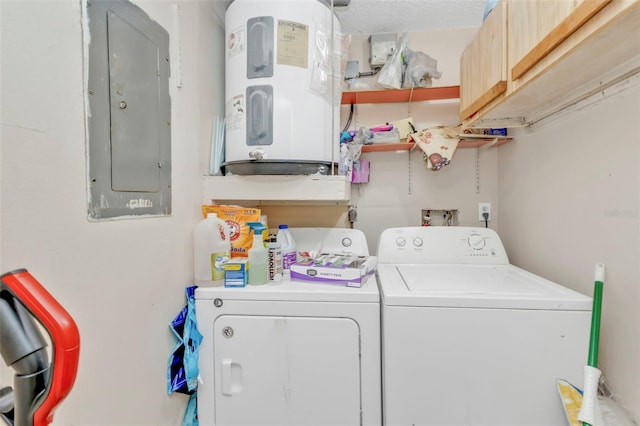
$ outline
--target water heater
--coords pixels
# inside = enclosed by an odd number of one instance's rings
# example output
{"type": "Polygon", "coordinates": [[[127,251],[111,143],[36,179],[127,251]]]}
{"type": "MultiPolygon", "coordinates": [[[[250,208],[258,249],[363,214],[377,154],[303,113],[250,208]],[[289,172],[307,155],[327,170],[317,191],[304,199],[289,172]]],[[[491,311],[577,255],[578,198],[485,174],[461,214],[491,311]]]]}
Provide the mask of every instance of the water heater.
{"type": "Polygon", "coordinates": [[[339,69],[340,44],[334,35],[340,32],[339,22],[327,4],[317,0],[235,0],[228,7],[225,20],[226,46],[226,149],[225,174],[329,174],[332,162],[338,162],[339,140],[339,111],[341,79],[332,70],[339,69]]]}

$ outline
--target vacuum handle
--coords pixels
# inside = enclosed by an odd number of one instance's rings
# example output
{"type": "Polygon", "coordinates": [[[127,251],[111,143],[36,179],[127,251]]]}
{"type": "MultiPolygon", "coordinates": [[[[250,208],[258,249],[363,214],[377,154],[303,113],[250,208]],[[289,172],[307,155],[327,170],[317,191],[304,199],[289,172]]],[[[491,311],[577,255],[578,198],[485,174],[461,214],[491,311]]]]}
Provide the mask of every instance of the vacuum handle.
{"type": "Polygon", "coordinates": [[[0,277],[3,283],[20,302],[43,326],[51,338],[53,350],[53,357],[52,368],[46,397],[34,415],[34,426],[42,426],[50,424],[53,419],[53,412],[57,406],[69,393],[75,381],[79,357],[79,349],[80,341],[78,328],[73,319],[69,314],[57,301],[25,268],[5,274],[0,277]]]}

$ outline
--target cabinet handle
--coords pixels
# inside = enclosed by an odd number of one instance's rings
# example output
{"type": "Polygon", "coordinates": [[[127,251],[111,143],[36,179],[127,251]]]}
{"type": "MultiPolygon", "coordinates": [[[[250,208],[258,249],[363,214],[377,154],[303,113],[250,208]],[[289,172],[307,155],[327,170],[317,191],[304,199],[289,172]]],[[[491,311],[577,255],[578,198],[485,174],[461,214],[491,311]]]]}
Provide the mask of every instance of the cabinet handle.
{"type": "Polygon", "coordinates": [[[242,392],[242,370],[240,365],[229,358],[222,359],[222,371],[221,380],[222,394],[228,396],[242,392]]]}

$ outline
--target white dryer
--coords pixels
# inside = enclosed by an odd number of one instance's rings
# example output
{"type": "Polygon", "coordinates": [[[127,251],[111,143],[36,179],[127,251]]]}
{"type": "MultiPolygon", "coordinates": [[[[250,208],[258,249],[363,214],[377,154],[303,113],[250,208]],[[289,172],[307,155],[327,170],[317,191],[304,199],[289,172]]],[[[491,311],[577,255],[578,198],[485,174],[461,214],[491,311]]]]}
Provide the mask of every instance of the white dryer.
{"type": "MultiPolygon", "coordinates": [[[[292,425],[381,425],[380,303],[376,280],[372,277],[359,289],[339,285],[307,283],[286,280],[277,285],[252,286],[244,288],[200,287],[195,292],[198,325],[203,337],[199,355],[199,369],[202,380],[197,389],[198,420],[201,425],[292,425]]],[[[320,242],[324,251],[369,255],[365,235],[359,230],[328,228],[290,228],[299,251],[313,249],[320,242]]]]}
{"type": "Polygon", "coordinates": [[[511,265],[498,235],[490,229],[458,227],[409,227],[386,229],[379,239],[377,272],[382,298],[383,359],[383,418],[386,425],[433,425],[542,426],[565,425],[566,420],[556,386],[556,379],[563,378],[577,385],[582,384],[582,366],[586,364],[592,302],[590,298],[511,265]]]}

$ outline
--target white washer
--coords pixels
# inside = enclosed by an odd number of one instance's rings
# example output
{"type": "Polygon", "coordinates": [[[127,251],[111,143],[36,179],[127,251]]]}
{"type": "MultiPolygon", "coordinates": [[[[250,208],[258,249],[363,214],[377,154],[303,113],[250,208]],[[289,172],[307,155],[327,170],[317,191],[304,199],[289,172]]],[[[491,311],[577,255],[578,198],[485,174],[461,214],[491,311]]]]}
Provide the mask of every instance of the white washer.
{"type": "Polygon", "coordinates": [[[386,425],[477,425],[506,426],[531,425],[539,426],[566,425],[566,420],[556,386],[557,378],[564,378],[577,385],[582,386],[582,366],[586,364],[592,302],[590,298],[511,265],[498,235],[490,229],[458,227],[409,227],[386,229],[379,239],[377,272],[382,298],[383,359],[383,417],[386,425]]]}
{"type": "MultiPolygon", "coordinates": [[[[380,316],[379,291],[373,276],[360,288],[285,280],[277,285],[250,286],[245,288],[201,287],[195,291],[197,324],[203,337],[199,355],[199,369],[202,380],[197,391],[198,417],[200,425],[296,425],[381,425],[381,405],[380,316]]],[[[365,235],[359,230],[330,228],[289,228],[299,251],[315,249],[320,241],[324,251],[369,255],[365,235]]]]}

